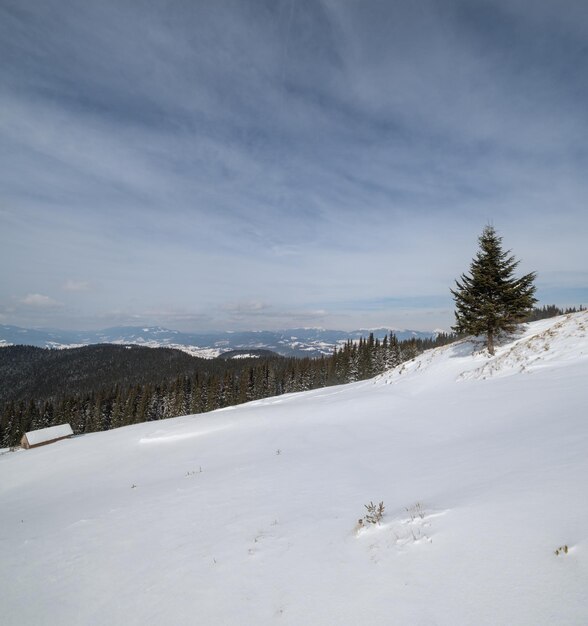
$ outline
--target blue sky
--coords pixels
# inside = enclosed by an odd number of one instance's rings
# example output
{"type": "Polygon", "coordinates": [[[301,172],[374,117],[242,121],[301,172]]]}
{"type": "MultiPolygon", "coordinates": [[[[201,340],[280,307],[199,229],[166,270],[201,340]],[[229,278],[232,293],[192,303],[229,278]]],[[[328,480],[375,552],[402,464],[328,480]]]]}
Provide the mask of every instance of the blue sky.
{"type": "Polygon", "coordinates": [[[305,0],[126,1],[0,0],[0,323],[89,329],[124,324],[159,324],[182,330],[271,329],[298,326],[448,328],[454,319],[449,287],[468,268],[484,224],[492,223],[521,263],[520,272],[537,271],[540,302],[568,305],[588,303],[588,176],[588,4],[582,0],[397,1],[305,0]]]}

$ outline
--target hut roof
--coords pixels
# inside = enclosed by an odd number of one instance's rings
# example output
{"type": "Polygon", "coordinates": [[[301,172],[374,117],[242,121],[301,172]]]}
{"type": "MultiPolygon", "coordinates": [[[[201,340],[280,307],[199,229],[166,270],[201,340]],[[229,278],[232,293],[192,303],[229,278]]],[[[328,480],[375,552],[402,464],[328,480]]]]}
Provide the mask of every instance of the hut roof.
{"type": "Polygon", "coordinates": [[[63,437],[67,437],[73,435],[72,427],[68,424],[63,424],[42,429],[31,431],[26,433],[27,441],[31,446],[50,441],[63,437]]]}

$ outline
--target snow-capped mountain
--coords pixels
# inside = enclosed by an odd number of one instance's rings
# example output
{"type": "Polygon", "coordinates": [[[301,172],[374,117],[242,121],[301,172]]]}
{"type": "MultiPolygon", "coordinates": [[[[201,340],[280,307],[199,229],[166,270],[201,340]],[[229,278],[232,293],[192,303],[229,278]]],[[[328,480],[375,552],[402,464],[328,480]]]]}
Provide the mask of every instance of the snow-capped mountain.
{"type": "Polygon", "coordinates": [[[586,415],[588,368],[588,312],[531,323],[514,339],[499,345],[493,358],[475,342],[463,341],[433,350],[373,380],[262,400],[206,414],[146,423],[78,437],[41,448],[0,454],[0,603],[5,626],[102,624],[149,625],[336,625],[340,626],[417,624],[458,625],[577,626],[588,622],[588,500],[584,497],[588,467],[588,422],[586,415]],[[370,502],[384,505],[383,517],[373,525],[366,517],[370,502]]]}
{"type": "MultiPolygon", "coordinates": [[[[0,325],[0,346],[26,344],[40,347],[65,348],[101,343],[132,344],[154,347],[169,347],[181,349],[193,355],[208,358],[215,357],[226,351],[254,349],[266,349],[285,356],[318,356],[322,354],[331,354],[334,348],[350,339],[357,340],[361,337],[367,337],[371,331],[375,337],[382,338],[391,331],[385,328],[350,331],[300,328],[277,331],[254,331],[206,333],[186,333],[159,327],[117,327],[96,331],[74,331],[25,329],[13,326],[0,325]]],[[[411,338],[431,338],[439,333],[434,331],[429,332],[406,330],[393,330],[399,340],[411,338]]]]}

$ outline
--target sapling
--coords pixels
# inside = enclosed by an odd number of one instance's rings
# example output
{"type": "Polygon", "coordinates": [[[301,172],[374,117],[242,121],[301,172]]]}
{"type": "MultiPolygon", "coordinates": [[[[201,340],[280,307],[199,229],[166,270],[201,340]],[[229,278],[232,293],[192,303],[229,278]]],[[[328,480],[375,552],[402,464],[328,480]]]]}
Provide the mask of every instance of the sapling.
{"type": "Polygon", "coordinates": [[[420,519],[424,519],[425,513],[420,502],[418,502],[411,507],[406,507],[405,509],[410,517],[411,521],[414,521],[418,516],[420,519]]]}
{"type": "MultiPolygon", "coordinates": [[[[370,524],[379,524],[384,514],[385,507],[382,500],[377,506],[372,501],[367,505],[363,505],[367,509],[367,513],[362,520],[370,524]]],[[[360,522],[363,523],[361,519],[360,522]]]]}

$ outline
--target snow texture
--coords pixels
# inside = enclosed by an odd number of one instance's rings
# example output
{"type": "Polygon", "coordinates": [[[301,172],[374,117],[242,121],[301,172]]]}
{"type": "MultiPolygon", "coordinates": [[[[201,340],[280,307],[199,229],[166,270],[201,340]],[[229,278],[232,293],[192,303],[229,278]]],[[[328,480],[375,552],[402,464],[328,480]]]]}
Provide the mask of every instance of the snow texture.
{"type": "Polygon", "coordinates": [[[586,417],[588,366],[588,312],[532,323],[512,341],[503,341],[492,358],[475,342],[462,342],[434,350],[374,380],[262,400],[207,414],[136,425],[31,450],[0,454],[0,617],[3,625],[266,625],[387,625],[566,626],[588,624],[588,500],[585,495],[588,472],[588,421],[586,417]],[[357,524],[369,502],[385,502],[381,524],[357,524]]]}

